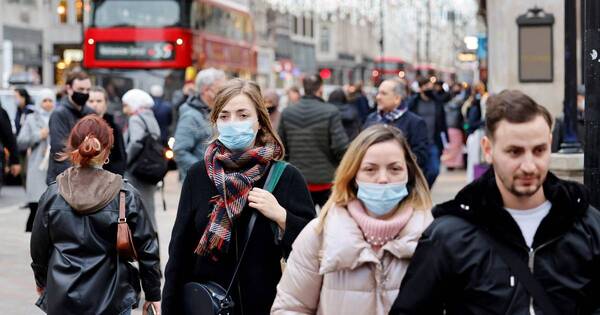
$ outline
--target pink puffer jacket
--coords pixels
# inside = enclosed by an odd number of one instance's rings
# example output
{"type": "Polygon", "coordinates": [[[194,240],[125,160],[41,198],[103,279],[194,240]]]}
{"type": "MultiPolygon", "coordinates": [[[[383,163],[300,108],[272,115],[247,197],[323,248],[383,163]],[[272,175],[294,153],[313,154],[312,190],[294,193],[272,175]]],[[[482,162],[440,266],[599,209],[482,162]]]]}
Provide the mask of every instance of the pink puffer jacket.
{"type": "Polygon", "coordinates": [[[287,267],[277,288],[277,295],[270,314],[321,314],[326,315],[347,314],[388,314],[394,300],[398,294],[400,285],[421,234],[432,221],[432,216],[430,210],[416,210],[396,239],[387,243],[376,252],[365,240],[363,235],[357,224],[345,208],[335,207],[329,211],[322,235],[317,233],[318,219],[311,221],[304,229],[293,244],[293,249],[287,263],[287,267]]]}

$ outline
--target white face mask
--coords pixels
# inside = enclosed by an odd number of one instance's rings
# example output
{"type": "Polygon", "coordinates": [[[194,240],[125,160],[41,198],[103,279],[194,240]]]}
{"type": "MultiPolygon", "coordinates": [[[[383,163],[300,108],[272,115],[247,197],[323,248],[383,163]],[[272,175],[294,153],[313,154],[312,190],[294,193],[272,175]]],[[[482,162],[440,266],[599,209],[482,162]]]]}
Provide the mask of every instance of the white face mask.
{"type": "Polygon", "coordinates": [[[250,120],[245,121],[237,122],[217,122],[217,128],[219,132],[218,140],[231,151],[241,151],[250,147],[253,143],[258,132],[253,129],[254,121],[250,120]]]}
{"type": "Polygon", "coordinates": [[[383,184],[361,182],[357,181],[358,189],[357,198],[362,201],[365,207],[371,212],[378,216],[382,216],[387,214],[394,210],[402,200],[404,200],[408,194],[407,181],[395,183],[383,184]]]}

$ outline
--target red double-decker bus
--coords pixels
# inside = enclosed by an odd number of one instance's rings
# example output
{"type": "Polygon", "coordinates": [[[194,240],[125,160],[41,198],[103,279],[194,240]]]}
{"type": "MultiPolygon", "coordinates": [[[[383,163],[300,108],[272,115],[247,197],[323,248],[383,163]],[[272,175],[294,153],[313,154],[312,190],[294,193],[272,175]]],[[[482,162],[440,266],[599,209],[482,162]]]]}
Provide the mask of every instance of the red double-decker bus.
{"type": "Polygon", "coordinates": [[[97,84],[104,86],[115,101],[128,89],[135,87],[147,90],[154,84],[164,85],[165,97],[170,98],[173,92],[182,86],[186,78],[191,79],[196,70],[208,67],[217,67],[237,75],[249,77],[256,72],[256,50],[254,46],[254,31],[251,16],[247,9],[225,0],[220,1],[212,0],[90,0],[86,5],[86,27],[84,33],[84,65],[95,77],[97,84]]]}
{"type": "Polygon", "coordinates": [[[383,81],[387,79],[398,78],[404,79],[409,77],[411,73],[411,65],[401,58],[391,57],[380,57],[375,59],[375,67],[372,73],[372,80],[374,85],[377,86],[383,81]]]}

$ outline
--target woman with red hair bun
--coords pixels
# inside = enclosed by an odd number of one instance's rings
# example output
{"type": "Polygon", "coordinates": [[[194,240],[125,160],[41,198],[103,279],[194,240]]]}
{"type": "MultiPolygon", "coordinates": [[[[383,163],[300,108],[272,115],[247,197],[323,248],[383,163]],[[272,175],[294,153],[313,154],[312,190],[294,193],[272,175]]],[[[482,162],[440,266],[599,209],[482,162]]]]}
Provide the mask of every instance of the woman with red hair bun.
{"type": "Polygon", "coordinates": [[[114,142],[113,131],[103,119],[93,114],[81,119],[70,132],[65,151],[60,154],[60,159],[70,161],[73,165],[57,177],[56,182],[52,183],[41,198],[34,222],[31,239],[32,266],[40,299],[36,304],[49,314],[128,314],[139,304],[140,280],[145,294],[144,314],[151,303],[158,311],[160,307],[160,266],[156,233],[136,190],[119,175],[106,171],[101,167],[106,164],[114,142]],[[118,255],[116,247],[117,227],[119,219],[120,192],[124,192],[125,220],[131,231],[139,265],[139,271],[125,258],[118,255]]]}

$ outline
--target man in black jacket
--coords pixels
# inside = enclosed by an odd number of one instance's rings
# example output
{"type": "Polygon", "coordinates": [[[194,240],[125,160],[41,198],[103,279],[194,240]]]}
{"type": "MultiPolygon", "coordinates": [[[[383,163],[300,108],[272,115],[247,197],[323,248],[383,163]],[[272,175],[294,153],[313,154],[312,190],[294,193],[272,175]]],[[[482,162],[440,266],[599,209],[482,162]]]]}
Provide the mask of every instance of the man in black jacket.
{"type": "Polygon", "coordinates": [[[387,124],[395,126],[402,131],[408,142],[412,151],[417,158],[417,162],[425,175],[427,162],[429,157],[429,144],[426,131],[426,123],[422,118],[408,110],[405,100],[406,96],[406,86],[401,80],[385,80],[380,84],[376,98],[377,104],[377,111],[370,114],[366,120],[363,129],[376,124],[387,124]]]}
{"type": "MultiPolygon", "coordinates": [[[[19,162],[17,147],[15,136],[12,131],[12,125],[9,117],[7,113],[0,104],[0,144],[9,151],[9,156],[8,165],[12,175],[16,176],[20,173],[21,169],[19,162]]],[[[2,175],[4,172],[4,155],[0,152],[0,180],[2,179],[2,175]]],[[[0,146],[0,150],[3,148],[0,146]]]]}
{"type": "Polygon", "coordinates": [[[50,140],[50,156],[46,182],[48,185],[54,181],[57,175],[61,173],[69,167],[70,163],[66,161],[57,161],[57,154],[62,152],[71,130],[78,120],[86,115],[94,113],[94,111],[86,106],[91,86],[91,81],[85,72],[76,71],[71,73],[67,76],[66,84],[67,98],[64,98],[62,103],[54,110],[49,120],[50,140]]]}
{"type": "Polygon", "coordinates": [[[485,159],[494,166],[477,181],[463,188],[453,200],[437,206],[434,210],[435,220],[423,234],[401,286],[400,292],[389,314],[600,314],[600,213],[588,203],[585,187],[577,183],[561,180],[549,172],[552,118],[546,109],[521,92],[509,89],[487,99],[486,134],[482,144],[485,159]],[[531,293],[526,286],[537,281],[541,287],[540,294],[531,293]],[[532,275],[534,280],[528,282],[523,275],[532,275]]]}
{"type": "Polygon", "coordinates": [[[427,127],[423,132],[426,132],[429,144],[428,150],[429,154],[425,175],[431,188],[440,172],[441,154],[443,153],[444,145],[448,138],[447,127],[443,102],[436,98],[433,89],[433,84],[428,78],[422,78],[417,82],[419,83],[420,93],[408,100],[408,109],[424,119],[427,127]]]}

